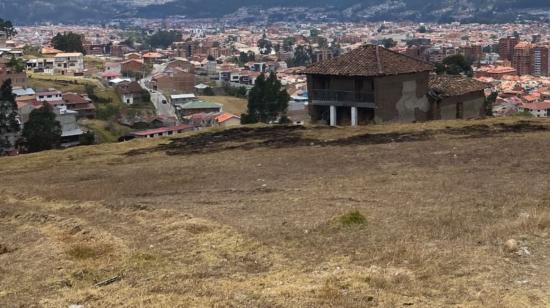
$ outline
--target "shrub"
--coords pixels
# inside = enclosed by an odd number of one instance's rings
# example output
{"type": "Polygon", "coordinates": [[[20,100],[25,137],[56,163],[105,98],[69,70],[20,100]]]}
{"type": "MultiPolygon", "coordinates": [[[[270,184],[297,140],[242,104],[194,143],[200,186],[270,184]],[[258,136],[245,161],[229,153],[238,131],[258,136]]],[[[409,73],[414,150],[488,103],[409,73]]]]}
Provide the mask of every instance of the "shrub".
{"type": "Polygon", "coordinates": [[[367,223],[366,218],[358,211],[354,211],[347,213],[339,217],[339,221],[342,225],[347,226],[362,225],[367,223]]]}

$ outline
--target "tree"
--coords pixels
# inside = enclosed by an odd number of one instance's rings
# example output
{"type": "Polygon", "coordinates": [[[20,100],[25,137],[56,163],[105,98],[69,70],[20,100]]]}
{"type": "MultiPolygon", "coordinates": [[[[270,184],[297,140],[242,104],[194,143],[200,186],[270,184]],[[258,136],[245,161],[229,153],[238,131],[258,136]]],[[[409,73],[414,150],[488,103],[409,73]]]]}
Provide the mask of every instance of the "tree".
{"type": "Polygon", "coordinates": [[[296,47],[293,58],[287,61],[288,68],[289,67],[306,66],[312,63],[312,53],[311,49],[305,49],[307,48],[301,45],[300,45],[296,47]]]}
{"type": "Polygon", "coordinates": [[[11,21],[7,20],[2,20],[4,19],[0,18],[0,31],[5,32],[5,33],[7,36],[7,38],[10,38],[16,35],[17,33],[11,21]]]}
{"type": "Polygon", "coordinates": [[[384,47],[388,49],[391,48],[395,47],[398,44],[391,38],[385,38],[383,39],[382,39],[381,43],[384,47]]]}
{"type": "Polygon", "coordinates": [[[286,90],[282,86],[275,73],[271,73],[267,79],[263,73],[257,78],[256,83],[249,93],[247,114],[241,114],[241,121],[243,124],[260,122],[267,123],[280,120],[285,117],[288,106],[288,102],[290,98],[286,90]]]}
{"type": "Polygon", "coordinates": [[[459,75],[463,74],[469,76],[473,76],[473,71],[471,65],[463,55],[457,54],[459,55],[448,56],[450,57],[445,58],[441,64],[436,64],[436,73],[438,74],[459,75]]]}
{"type": "Polygon", "coordinates": [[[7,62],[7,66],[14,70],[16,73],[20,73],[24,71],[25,69],[25,65],[22,59],[19,59],[14,56],[12,56],[12,57],[8,63],[7,62]]]}
{"type": "Polygon", "coordinates": [[[296,41],[294,37],[288,37],[283,40],[283,44],[282,47],[283,51],[288,52],[292,51],[293,49],[293,47],[296,42],[296,41]]]}
{"type": "Polygon", "coordinates": [[[83,46],[83,39],[82,35],[76,33],[70,32],[66,32],[62,34],[57,32],[57,35],[52,38],[52,44],[54,48],[66,52],[78,52],[85,53],[83,46]]]}
{"type": "Polygon", "coordinates": [[[487,97],[486,98],[486,115],[489,116],[493,116],[493,107],[495,103],[498,96],[498,92],[493,92],[487,97]]]}
{"type": "Polygon", "coordinates": [[[20,130],[20,125],[18,120],[17,107],[15,96],[12,92],[11,79],[7,79],[0,87],[0,156],[10,149],[16,144],[13,144],[13,136],[16,136],[20,130]]]}
{"type": "Polygon", "coordinates": [[[260,53],[263,55],[266,55],[271,54],[271,53],[273,49],[272,42],[266,38],[265,32],[263,36],[257,43],[257,47],[260,49],[260,53]]]}
{"type": "Polygon", "coordinates": [[[37,152],[52,149],[58,147],[60,143],[62,131],[60,123],[56,120],[56,116],[52,108],[48,103],[44,102],[42,107],[34,110],[30,113],[28,122],[24,125],[23,136],[25,140],[25,144],[29,152],[37,152]]]}
{"type": "Polygon", "coordinates": [[[172,30],[168,31],[161,30],[148,37],[147,41],[147,45],[152,48],[162,48],[164,49],[171,45],[175,42],[181,40],[182,36],[182,32],[172,30]]]}
{"type": "Polygon", "coordinates": [[[248,53],[242,52],[240,52],[239,57],[239,62],[243,64],[248,62],[255,61],[255,53],[251,51],[246,52],[248,53]]]}

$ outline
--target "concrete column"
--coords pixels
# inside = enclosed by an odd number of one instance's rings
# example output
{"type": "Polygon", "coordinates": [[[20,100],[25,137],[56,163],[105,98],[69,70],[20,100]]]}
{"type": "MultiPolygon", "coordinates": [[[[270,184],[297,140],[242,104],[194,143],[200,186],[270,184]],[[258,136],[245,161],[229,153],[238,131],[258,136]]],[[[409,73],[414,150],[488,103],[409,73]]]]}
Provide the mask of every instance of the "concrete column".
{"type": "Polygon", "coordinates": [[[337,115],[336,110],[336,106],[332,105],[330,107],[330,126],[336,126],[336,121],[337,115]]]}
{"type": "Polygon", "coordinates": [[[357,126],[358,124],[358,112],[357,107],[351,107],[351,126],[357,126]]]}

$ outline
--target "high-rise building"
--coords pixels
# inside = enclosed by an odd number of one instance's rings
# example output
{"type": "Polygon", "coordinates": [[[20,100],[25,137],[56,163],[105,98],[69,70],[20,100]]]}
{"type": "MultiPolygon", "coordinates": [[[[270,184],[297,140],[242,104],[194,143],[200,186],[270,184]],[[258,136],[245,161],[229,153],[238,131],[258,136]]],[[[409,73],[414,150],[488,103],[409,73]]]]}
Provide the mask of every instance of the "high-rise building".
{"type": "Polygon", "coordinates": [[[516,37],[509,36],[506,38],[501,38],[499,41],[499,49],[498,53],[499,53],[501,59],[504,60],[512,61],[513,57],[514,51],[515,46],[519,43],[519,39],[516,37]]]}
{"type": "Polygon", "coordinates": [[[546,46],[536,46],[531,49],[531,75],[538,76],[550,76],[550,60],[549,53],[550,49],[546,46]]]}
{"type": "Polygon", "coordinates": [[[483,57],[483,53],[481,45],[472,45],[468,46],[463,46],[460,51],[464,56],[467,59],[471,61],[475,64],[477,64],[481,61],[483,57]]]}
{"type": "Polygon", "coordinates": [[[516,69],[518,75],[527,75],[531,73],[531,50],[533,47],[533,45],[527,42],[520,42],[514,47],[512,61],[512,67],[516,69]]]}

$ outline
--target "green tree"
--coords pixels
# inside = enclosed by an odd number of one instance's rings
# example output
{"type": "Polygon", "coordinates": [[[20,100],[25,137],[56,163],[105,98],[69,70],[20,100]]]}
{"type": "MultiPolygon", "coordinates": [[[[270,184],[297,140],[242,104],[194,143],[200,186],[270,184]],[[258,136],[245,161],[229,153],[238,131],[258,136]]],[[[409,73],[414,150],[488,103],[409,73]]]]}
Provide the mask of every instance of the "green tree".
{"type": "Polygon", "coordinates": [[[52,44],[54,48],[66,52],[78,52],[85,53],[83,46],[83,36],[79,34],[71,32],[66,32],[62,34],[57,32],[57,35],[52,38],[52,44]]]}
{"type": "Polygon", "coordinates": [[[286,117],[286,113],[288,106],[288,102],[290,98],[286,90],[282,86],[275,73],[271,73],[267,79],[263,73],[257,78],[256,83],[249,93],[247,114],[241,114],[241,122],[244,124],[261,122],[268,123],[282,119],[286,117]]]}
{"type": "Polygon", "coordinates": [[[0,31],[5,32],[5,33],[9,39],[10,38],[16,35],[17,33],[11,21],[7,20],[2,20],[4,19],[0,18],[0,31]]]}
{"type": "Polygon", "coordinates": [[[8,150],[14,146],[8,137],[8,136],[16,134],[20,131],[20,125],[18,120],[17,105],[15,100],[15,96],[12,92],[11,79],[7,79],[0,87],[0,155],[4,154],[8,150]]]}
{"type": "Polygon", "coordinates": [[[295,46],[296,41],[294,37],[288,37],[283,40],[283,44],[282,47],[283,51],[288,52],[292,51],[293,49],[294,44],[295,46]]]}
{"type": "Polygon", "coordinates": [[[395,47],[398,44],[391,38],[385,38],[383,39],[382,39],[381,43],[384,47],[388,49],[391,48],[395,47]]]}
{"type": "Polygon", "coordinates": [[[266,55],[271,54],[271,53],[273,49],[272,42],[266,38],[265,32],[263,36],[257,43],[257,47],[260,49],[260,53],[263,55],[266,55]]]}
{"type": "Polygon", "coordinates": [[[289,67],[306,66],[312,63],[312,50],[301,45],[297,46],[294,52],[294,57],[291,59],[287,61],[288,68],[289,67]]]}
{"type": "Polygon", "coordinates": [[[44,102],[42,107],[34,110],[30,113],[28,122],[24,125],[23,134],[25,140],[25,144],[29,152],[37,152],[52,149],[59,146],[61,139],[62,129],[60,123],[56,120],[56,116],[52,108],[48,103],[44,102]]]}
{"type": "Polygon", "coordinates": [[[152,48],[161,48],[165,49],[177,41],[181,41],[182,37],[182,32],[172,30],[168,31],[160,30],[155,33],[147,38],[147,45],[152,48]]]}
{"type": "Polygon", "coordinates": [[[436,64],[436,73],[438,74],[459,75],[463,74],[469,76],[473,76],[473,70],[471,65],[463,55],[458,54],[445,58],[441,64],[436,64]]]}
{"type": "Polygon", "coordinates": [[[16,73],[20,73],[24,71],[25,69],[25,65],[22,59],[19,59],[14,56],[12,56],[12,57],[8,63],[7,62],[7,66],[14,70],[16,73]]]}

